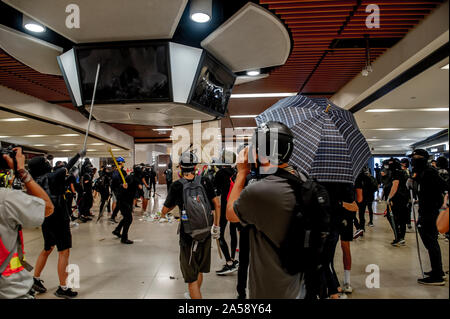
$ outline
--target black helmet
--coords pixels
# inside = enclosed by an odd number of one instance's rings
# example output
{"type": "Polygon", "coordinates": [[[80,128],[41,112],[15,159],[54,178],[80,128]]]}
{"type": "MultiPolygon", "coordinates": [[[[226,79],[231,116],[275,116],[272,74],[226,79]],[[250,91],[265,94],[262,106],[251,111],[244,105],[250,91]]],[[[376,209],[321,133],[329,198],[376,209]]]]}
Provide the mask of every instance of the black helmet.
{"type": "Polygon", "coordinates": [[[388,161],[389,165],[389,169],[392,171],[394,171],[400,169],[401,169],[401,165],[399,160],[396,158],[391,157],[388,161]]]}
{"type": "Polygon", "coordinates": [[[278,161],[278,163],[287,163],[289,160],[294,148],[294,139],[292,131],[284,124],[279,122],[270,121],[260,125],[255,131],[252,139],[252,143],[257,150],[257,154],[267,157],[272,161],[278,161]],[[259,149],[260,146],[258,142],[258,138],[262,138],[260,137],[264,136],[266,141],[266,150],[264,151],[259,149]],[[271,140],[271,132],[277,133],[275,139],[271,140]],[[277,148],[277,152],[275,155],[274,150],[276,144],[277,148]],[[267,154],[268,151],[271,154],[267,154]]]}
{"type": "Polygon", "coordinates": [[[410,164],[410,162],[408,158],[402,158],[400,162],[400,163],[405,165],[406,168],[409,168],[410,164]]]}
{"type": "Polygon", "coordinates": [[[195,167],[198,163],[198,159],[196,155],[192,152],[185,152],[181,154],[179,163],[181,168],[182,172],[191,172],[195,170],[195,167]]]}
{"type": "Polygon", "coordinates": [[[436,161],[437,167],[441,169],[447,169],[449,167],[449,163],[447,159],[448,158],[443,157],[443,156],[439,157],[438,157],[436,161]]]}

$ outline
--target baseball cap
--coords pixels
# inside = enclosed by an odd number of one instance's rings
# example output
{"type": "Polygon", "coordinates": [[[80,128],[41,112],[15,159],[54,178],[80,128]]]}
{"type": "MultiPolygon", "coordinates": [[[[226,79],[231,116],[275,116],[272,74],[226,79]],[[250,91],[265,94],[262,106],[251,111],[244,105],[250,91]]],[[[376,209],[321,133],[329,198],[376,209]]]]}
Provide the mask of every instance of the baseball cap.
{"type": "Polygon", "coordinates": [[[410,157],[412,157],[416,155],[421,156],[427,159],[429,158],[429,154],[426,150],[422,149],[417,149],[413,151],[409,156],[410,157]]]}

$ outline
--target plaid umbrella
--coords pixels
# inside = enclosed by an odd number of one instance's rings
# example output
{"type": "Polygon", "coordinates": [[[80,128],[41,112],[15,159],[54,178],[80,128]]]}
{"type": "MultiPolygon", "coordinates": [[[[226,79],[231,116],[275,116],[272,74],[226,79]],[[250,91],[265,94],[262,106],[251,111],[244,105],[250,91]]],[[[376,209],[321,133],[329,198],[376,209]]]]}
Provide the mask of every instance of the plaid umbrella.
{"type": "Polygon", "coordinates": [[[354,183],[358,174],[371,156],[370,149],[353,116],[349,111],[342,109],[325,98],[309,98],[299,95],[282,99],[255,118],[258,125],[265,122],[272,121],[282,122],[292,130],[296,143],[289,163],[321,182],[331,182],[354,183]]]}

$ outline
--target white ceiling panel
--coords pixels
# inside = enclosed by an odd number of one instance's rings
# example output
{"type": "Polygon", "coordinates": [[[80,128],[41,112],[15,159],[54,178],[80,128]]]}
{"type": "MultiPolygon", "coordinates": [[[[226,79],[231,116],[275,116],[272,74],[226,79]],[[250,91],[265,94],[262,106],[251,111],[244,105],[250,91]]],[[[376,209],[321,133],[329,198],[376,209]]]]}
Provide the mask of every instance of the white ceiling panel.
{"type": "Polygon", "coordinates": [[[2,0],[6,3],[60,34],[76,43],[155,39],[168,39],[172,38],[186,6],[188,0],[94,0],[79,0],[75,1],[69,0],[2,0]],[[67,28],[66,19],[70,13],[66,13],[66,7],[71,4],[78,4],[80,16],[80,28],[67,28]]]}

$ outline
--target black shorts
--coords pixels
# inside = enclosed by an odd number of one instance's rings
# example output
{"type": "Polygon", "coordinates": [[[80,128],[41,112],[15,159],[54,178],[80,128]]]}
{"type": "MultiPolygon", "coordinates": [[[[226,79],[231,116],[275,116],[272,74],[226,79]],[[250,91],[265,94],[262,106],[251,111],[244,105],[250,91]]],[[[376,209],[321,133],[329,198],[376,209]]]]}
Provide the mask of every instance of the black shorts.
{"type": "Polygon", "coordinates": [[[197,281],[199,273],[210,273],[211,255],[211,237],[202,243],[198,243],[198,245],[195,252],[193,252],[191,257],[191,251],[193,248],[193,244],[184,244],[180,245],[180,266],[183,277],[186,283],[192,283],[197,281]]]}
{"type": "Polygon", "coordinates": [[[339,231],[339,233],[341,241],[352,241],[353,239],[353,223],[355,216],[355,212],[345,211],[343,215],[343,218],[340,224],[339,231]]]}
{"type": "Polygon", "coordinates": [[[70,220],[58,220],[46,218],[42,226],[42,231],[44,239],[44,250],[49,251],[52,247],[56,246],[59,252],[68,249],[72,248],[72,239],[70,227],[70,220]]]}

